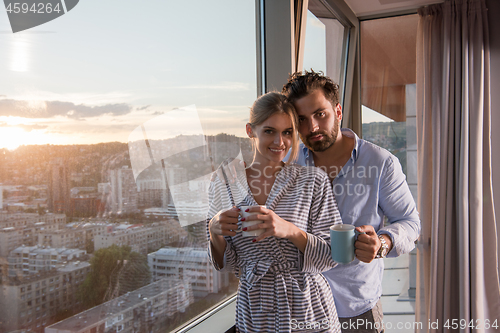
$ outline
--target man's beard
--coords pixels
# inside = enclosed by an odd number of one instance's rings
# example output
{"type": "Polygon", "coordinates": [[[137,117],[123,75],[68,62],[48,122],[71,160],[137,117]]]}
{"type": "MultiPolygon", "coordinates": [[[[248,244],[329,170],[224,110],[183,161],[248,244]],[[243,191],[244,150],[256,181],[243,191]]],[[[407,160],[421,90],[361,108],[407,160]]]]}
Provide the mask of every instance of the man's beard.
{"type": "Polygon", "coordinates": [[[338,128],[338,120],[335,120],[334,126],[330,133],[323,131],[319,131],[319,130],[304,137],[301,134],[300,137],[305,146],[314,152],[322,152],[326,150],[332,146],[336,141],[338,134],[339,129],[338,128]],[[324,137],[319,141],[310,141],[310,138],[317,135],[321,135],[324,137]]]}

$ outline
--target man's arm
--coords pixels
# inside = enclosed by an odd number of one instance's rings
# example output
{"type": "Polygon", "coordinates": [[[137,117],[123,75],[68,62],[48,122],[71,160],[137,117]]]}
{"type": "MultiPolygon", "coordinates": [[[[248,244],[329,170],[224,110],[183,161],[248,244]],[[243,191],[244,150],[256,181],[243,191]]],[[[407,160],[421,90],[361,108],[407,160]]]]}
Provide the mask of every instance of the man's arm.
{"type": "Polygon", "coordinates": [[[377,233],[380,235],[387,235],[391,241],[391,250],[387,257],[396,257],[402,254],[409,253],[415,246],[415,241],[419,238],[421,225],[415,202],[408,186],[406,179],[399,161],[395,156],[391,155],[391,158],[387,162],[381,174],[379,196],[379,205],[390,224],[380,229],[377,233]]]}
{"type": "Polygon", "coordinates": [[[400,164],[396,157],[392,155],[386,161],[380,176],[378,195],[379,195],[379,206],[387,218],[390,225],[381,228],[377,233],[371,225],[366,225],[356,228],[357,231],[365,234],[359,235],[356,244],[356,257],[361,261],[368,263],[375,259],[382,245],[379,237],[383,237],[389,249],[387,257],[396,257],[402,254],[409,253],[415,246],[414,242],[416,241],[420,233],[420,222],[414,201],[408,186],[400,164]]]}

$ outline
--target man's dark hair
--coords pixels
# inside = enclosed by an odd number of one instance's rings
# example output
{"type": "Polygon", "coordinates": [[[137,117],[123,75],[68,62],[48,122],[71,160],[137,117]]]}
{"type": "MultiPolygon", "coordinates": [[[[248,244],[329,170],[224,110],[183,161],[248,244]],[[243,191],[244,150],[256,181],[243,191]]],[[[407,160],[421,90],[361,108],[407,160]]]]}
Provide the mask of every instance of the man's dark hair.
{"type": "Polygon", "coordinates": [[[339,86],[322,72],[316,72],[311,69],[311,71],[297,72],[291,75],[290,76],[288,82],[283,87],[282,92],[292,103],[298,99],[308,95],[308,94],[317,89],[322,89],[326,99],[330,101],[334,108],[339,102],[339,86]]]}

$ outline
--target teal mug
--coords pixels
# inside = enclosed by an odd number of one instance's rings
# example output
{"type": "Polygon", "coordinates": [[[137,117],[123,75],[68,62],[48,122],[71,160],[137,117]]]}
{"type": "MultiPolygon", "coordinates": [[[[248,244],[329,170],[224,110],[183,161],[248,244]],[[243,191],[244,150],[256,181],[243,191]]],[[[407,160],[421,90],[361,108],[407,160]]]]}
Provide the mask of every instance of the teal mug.
{"type": "Polygon", "coordinates": [[[353,261],[355,257],[355,248],[354,244],[357,238],[360,233],[356,231],[354,225],[346,224],[337,224],[330,227],[330,231],[331,251],[332,258],[335,262],[345,264],[349,263],[353,261]]]}

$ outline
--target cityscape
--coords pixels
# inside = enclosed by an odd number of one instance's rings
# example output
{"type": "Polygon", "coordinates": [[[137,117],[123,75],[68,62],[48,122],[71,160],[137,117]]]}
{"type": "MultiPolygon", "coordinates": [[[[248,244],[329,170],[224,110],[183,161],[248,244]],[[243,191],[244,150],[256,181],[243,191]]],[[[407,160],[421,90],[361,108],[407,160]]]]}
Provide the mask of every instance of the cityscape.
{"type": "Polygon", "coordinates": [[[199,141],[199,136],[180,136],[147,144],[163,151],[174,149],[177,153],[135,174],[129,151],[134,144],[113,142],[90,145],[41,145],[21,146],[15,150],[1,149],[0,155],[0,258],[2,293],[0,297],[0,332],[9,332],[119,332],[126,329],[137,332],[163,332],[172,330],[236,292],[238,281],[232,272],[216,272],[208,259],[205,219],[208,209],[207,190],[211,172],[224,160],[242,153],[246,159],[251,157],[250,140],[226,134],[203,137],[205,146],[189,149],[189,141],[199,141]]]}

